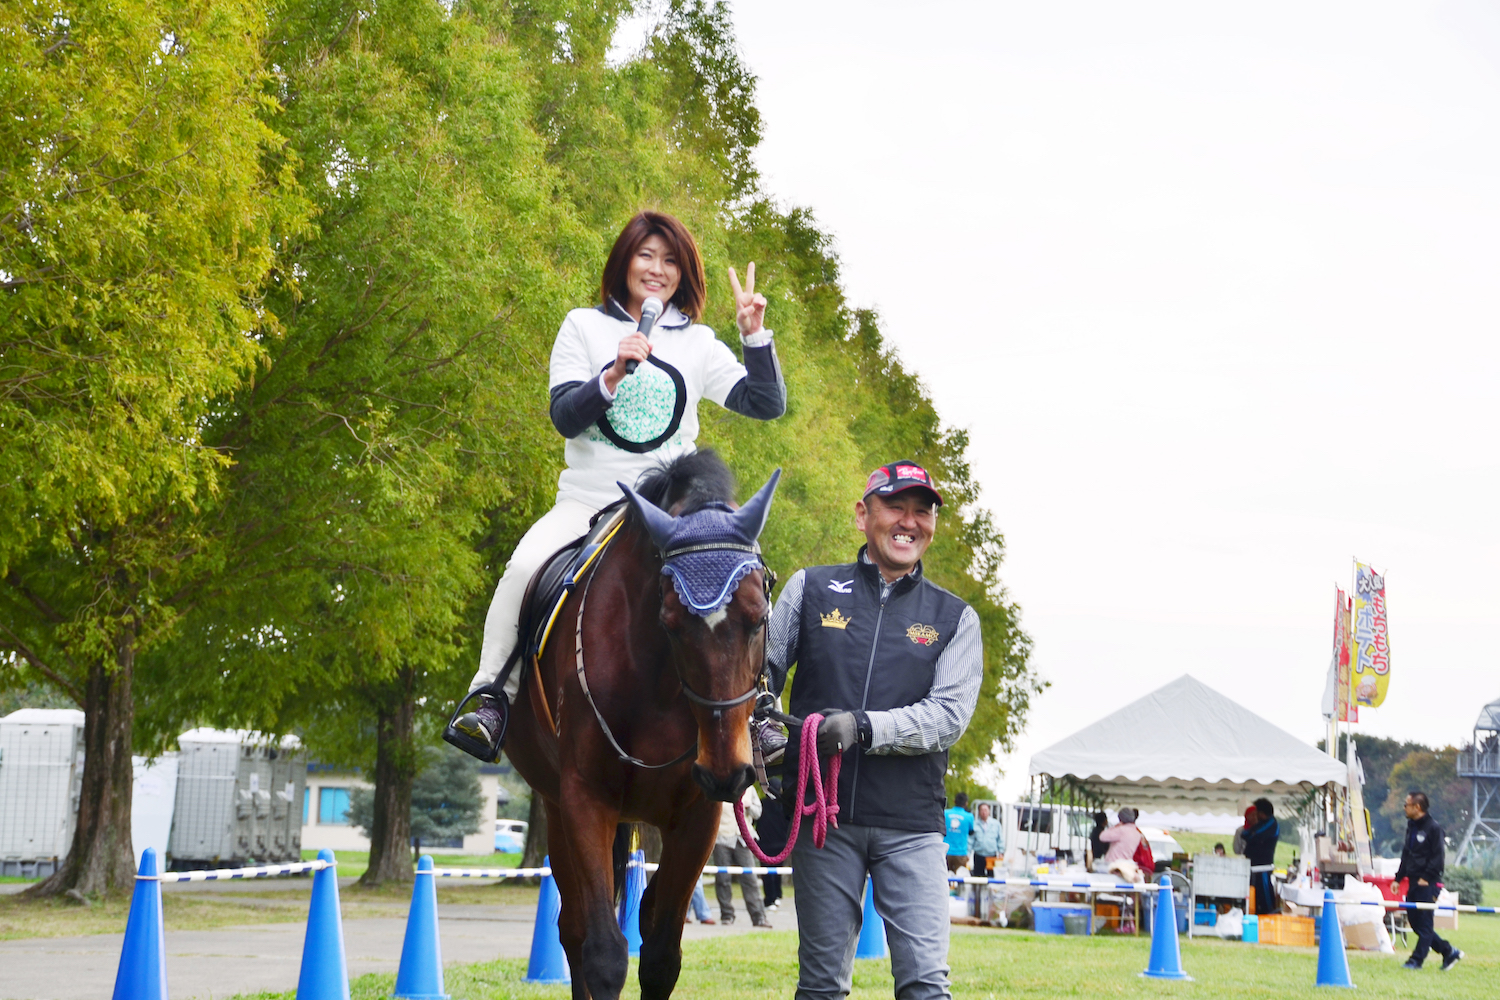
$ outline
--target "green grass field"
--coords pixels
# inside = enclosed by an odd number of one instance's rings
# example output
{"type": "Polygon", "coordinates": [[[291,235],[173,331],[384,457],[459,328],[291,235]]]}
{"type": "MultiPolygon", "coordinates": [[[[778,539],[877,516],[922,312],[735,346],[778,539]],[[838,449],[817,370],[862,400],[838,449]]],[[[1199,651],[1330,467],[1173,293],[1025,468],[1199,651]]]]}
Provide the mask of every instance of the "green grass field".
{"type": "MultiPolygon", "coordinates": [[[[955,928],[950,953],[954,996],[961,998],[1079,997],[1285,998],[1327,996],[1314,986],[1317,956],[1313,949],[1282,948],[1216,941],[1180,939],[1184,966],[1193,982],[1165,982],[1140,978],[1150,952],[1148,939],[1044,936],[1019,931],[955,928]]],[[[782,1000],[793,993],[797,976],[796,935],[790,931],[718,937],[684,944],[684,972],[675,995],[686,1000],[782,1000]]],[[[1500,917],[1463,916],[1459,929],[1445,935],[1466,951],[1466,959],[1449,974],[1439,972],[1435,961],[1419,974],[1403,971],[1404,950],[1393,956],[1349,951],[1350,972],[1361,996],[1442,1000],[1491,1000],[1500,977],[1500,917]]],[[[446,974],[446,991],[465,1000],[563,1000],[571,995],[566,987],[537,987],[524,983],[525,962],[517,960],[449,967],[446,974]]],[[[856,963],[853,999],[876,1000],[893,994],[887,960],[867,960],[856,963]]],[[[376,1000],[391,995],[394,976],[370,974],[352,983],[352,1000],[376,1000]]],[[[634,962],[624,995],[627,1000],[639,996],[634,962]]],[[[289,993],[241,997],[236,1000],[292,1000],[289,993]]]]}

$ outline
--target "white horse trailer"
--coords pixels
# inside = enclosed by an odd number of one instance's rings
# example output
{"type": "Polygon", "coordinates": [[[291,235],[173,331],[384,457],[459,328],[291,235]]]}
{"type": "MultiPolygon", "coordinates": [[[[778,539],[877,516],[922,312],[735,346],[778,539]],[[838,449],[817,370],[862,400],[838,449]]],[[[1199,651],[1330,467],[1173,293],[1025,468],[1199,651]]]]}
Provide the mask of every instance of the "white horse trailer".
{"type": "Polygon", "coordinates": [[[171,866],[177,870],[257,863],[277,863],[301,860],[301,805],[306,775],[306,759],[295,736],[272,740],[254,732],[195,729],[179,736],[177,788],[170,840],[171,866]]]}
{"type": "Polygon", "coordinates": [[[20,709],[0,719],[0,875],[43,878],[52,874],[70,849],[76,825],[84,751],[84,712],[70,709],[20,709]]]}

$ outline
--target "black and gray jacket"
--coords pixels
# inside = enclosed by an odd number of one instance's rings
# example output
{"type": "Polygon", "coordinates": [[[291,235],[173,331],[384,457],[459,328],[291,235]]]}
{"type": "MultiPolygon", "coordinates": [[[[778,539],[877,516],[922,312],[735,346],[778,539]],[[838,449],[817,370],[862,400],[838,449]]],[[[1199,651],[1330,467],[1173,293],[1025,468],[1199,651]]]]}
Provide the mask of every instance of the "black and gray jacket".
{"type": "MultiPolygon", "coordinates": [[[[925,579],[920,568],[888,585],[862,549],[857,563],[802,569],[789,580],[773,612],[766,659],[775,689],[780,690],[795,663],[789,709],[794,716],[837,709],[856,712],[862,745],[846,750],[840,774],[839,823],[942,833],[947,751],[965,729],[976,704],[984,664],[978,616],[963,600],[925,579]]],[[[788,749],[788,774],[796,774],[796,741],[788,749]]]]}

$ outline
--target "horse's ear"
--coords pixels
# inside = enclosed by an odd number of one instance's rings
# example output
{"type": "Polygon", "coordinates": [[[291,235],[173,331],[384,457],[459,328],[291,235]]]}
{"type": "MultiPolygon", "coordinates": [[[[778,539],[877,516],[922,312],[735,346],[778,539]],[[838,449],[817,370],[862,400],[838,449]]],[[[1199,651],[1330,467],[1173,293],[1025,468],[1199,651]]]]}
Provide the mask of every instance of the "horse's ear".
{"type": "Polygon", "coordinates": [[[782,471],[779,467],[773,473],[768,481],[755,495],[736,511],[735,517],[744,537],[751,539],[758,539],[767,521],[771,504],[782,471]]]}
{"type": "Polygon", "coordinates": [[[676,529],[676,517],[662,510],[650,501],[642,497],[631,488],[623,483],[616,482],[643,521],[654,544],[661,550],[665,551],[669,546],[676,529]]]}

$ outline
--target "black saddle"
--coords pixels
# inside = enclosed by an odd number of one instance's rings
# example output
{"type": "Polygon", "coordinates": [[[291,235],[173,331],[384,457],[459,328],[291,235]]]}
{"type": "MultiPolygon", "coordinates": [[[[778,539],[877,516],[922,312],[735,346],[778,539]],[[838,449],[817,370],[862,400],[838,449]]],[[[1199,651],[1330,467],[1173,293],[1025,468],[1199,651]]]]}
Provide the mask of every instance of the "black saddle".
{"type": "Polygon", "coordinates": [[[544,649],[557,614],[578,579],[599,554],[624,518],[624,499],[600,510],[591,523],[589,532],[561,547],[547,559],[531,578],[523,602],[519,622],[519,639],[517,650],[524,652],[526,663],[538,657],[544,649]]]}

